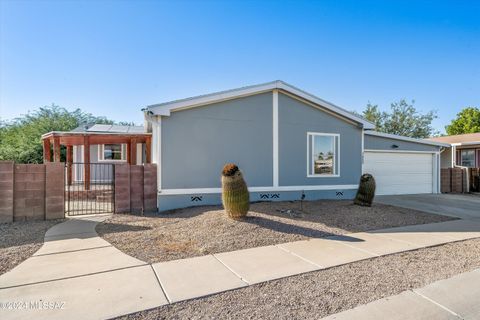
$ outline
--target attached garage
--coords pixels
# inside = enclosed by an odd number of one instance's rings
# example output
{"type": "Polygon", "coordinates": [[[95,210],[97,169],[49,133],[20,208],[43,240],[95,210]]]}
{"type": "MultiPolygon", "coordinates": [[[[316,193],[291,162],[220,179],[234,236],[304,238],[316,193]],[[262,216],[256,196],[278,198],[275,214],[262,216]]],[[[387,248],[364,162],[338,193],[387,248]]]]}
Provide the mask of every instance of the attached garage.
{"type": "Polygon", "coordinates": [[[377,188],[376,195],[383,195],[414,194],[438,193],[440,184],[439,165],[439,155],[442,150],[442,145],[427,141],[414,139],[381,133],[365,131],[363,172],[372,174],[376,180],[377,188]]]}
{"type": "Polygon", "coordinates": [[[434,193],[435,178],[434,165],[435,154],[425,153],[382,152],[365,152],[364,157],[364,165],[363,169],[364,173],[370,173],[375,177],[378,195],[409,194],[434,193]]]}

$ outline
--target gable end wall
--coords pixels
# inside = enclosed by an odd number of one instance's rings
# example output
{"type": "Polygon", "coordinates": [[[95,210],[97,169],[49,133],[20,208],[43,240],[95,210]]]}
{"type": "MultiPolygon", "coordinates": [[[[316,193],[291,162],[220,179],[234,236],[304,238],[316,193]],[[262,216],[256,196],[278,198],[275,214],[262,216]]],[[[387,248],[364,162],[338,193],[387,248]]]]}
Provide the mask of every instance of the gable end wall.
{"type": "Polygon", "coordinates": [[[272,110],[273,92],[269,92],[190,109],[173,112],[169,117],[162,117],[161,131],[162,141],[161,146],[162,162],[161,189],[221,188],[220,176],[224,163],[235,162],[241,169],[249,186],[272,186],[273,173],[272,146],[273,129],[272,110]]]}
{"type": "Polygon", "coordinates": [[[280,186],[347,185],[357,184],[361,175],[362,129],[355,125],[284,94],[279,94],[279,180],[280,186]],[[340,177],[307,177],[307,132],[331,133],[340,135],[340,177]]]}

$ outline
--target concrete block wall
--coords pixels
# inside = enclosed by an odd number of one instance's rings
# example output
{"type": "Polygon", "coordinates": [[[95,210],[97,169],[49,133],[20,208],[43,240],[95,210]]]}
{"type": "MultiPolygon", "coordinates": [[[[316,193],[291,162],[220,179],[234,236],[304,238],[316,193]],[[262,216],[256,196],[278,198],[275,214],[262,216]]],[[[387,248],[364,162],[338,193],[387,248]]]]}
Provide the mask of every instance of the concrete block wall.
{"type": "Polygon", "coordinates": [[[14,169],[14,221],[31,220],[45,220],[45,165],[29,164],[15,164],[14,169]]]}
{"type": "Polygon", "coordinates": [[[141,212],[144,210],[143,197],[143,186],[144,188],[143,179],[143,173],[144,169],[142,165],[131,165],[130,170],[130,207],[132,212],[141,212]]]}
{"type": "Polygon", "coordinates": [[[126,213],[130,212],[130,165],[126,164],[116,164],[115,167],[115,193],[114,204],[116,213],[126,213]]]}
{"type": "Polygon", "coordinates": [[[464,191],[463,174],[463,170],[459,168],[452,168],[451,171],[451,192],[454,193],[461,193],[464,191]]]}
{"type": "Polygon", "coordinates": [[[14,198],[14,163],[6,161],[0,161],[0,223],[6,223],[13,222],[14,198]]]}
{"type": "Polygon", "coordinates": [[[441,168],[441,193],[460,193],[467,192],[468,189],[466,184],[467,180],[467,170],[460,168],[441,168]]]}
{"type": "Polygon", "coordinates": [[[447,168],[442,168],[441,171],[441,193],[450,193],[451,191],[451,173],[449,169],[447,168]]]}
{"type": "Polygon", "coordinates": [[[64,163],[57,163],[51,162],[45,164],[45,220],[64,218],[65,212],[65,200],[64,196],[65,176],[65,168],[64,163]]]}
{"type": "Polygon", "coordinates": [[[56,219],[64,217],[64,163],[34,164],[15,164],[9,161],[0,161],[0,223],[6,223],[16,221],[56,219]]]}
{"type": "Polygon", "coordinates": [[[145,211],[157,211],[157,168],[156,164],[144,164],[143,183],[143,198],[145,211]]]}
{"type": "Polygon", "coordinates": [[[115,164],[115,213],[124,213],[157,212],[157,168],[155,164],[134,165],[122,164],[115,164]]]}

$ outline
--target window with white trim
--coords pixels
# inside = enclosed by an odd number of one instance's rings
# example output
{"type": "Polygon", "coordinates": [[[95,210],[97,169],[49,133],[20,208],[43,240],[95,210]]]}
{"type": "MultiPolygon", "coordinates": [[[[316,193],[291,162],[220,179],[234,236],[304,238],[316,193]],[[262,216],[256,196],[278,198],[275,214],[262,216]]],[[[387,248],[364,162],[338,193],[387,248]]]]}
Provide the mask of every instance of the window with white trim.
{"type": "Polygon", "coordinates": [[[340,137],[338,134],[316,133],[309,132],[307,135],[308,139],[308,148],[307,152],[308,158],[308,166],[307,177],[324,177],[339,176],[339,151],[340,137]]]}
{"type": "Polygon", "coordinates": [[[461,166],[470,167],[475,167],[475,150],[473,149],[462,149],[461,152],[461,166]]]}
{"type": "Polygon", "coordinates": [[[126,159],[125,145],[123,144],[102,144],[104,145],[100,145],[99,156],[99,160],[106,161],[125,161],[126,159]]]}

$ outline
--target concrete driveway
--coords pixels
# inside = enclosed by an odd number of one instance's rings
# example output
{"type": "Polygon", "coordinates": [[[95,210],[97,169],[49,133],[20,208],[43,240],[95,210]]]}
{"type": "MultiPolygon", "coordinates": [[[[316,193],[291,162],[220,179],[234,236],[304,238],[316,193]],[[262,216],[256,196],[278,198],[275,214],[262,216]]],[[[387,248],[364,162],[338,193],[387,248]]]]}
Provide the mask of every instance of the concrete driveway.
{"type": "Polygon", "coordinates": [[[480,195],[460,194],[417,194],[415,195],[401,195],[379,196],[375,197],[376,202],[423,211],[438,214],[446,215],[466,219],[480,219],[480,195]]]}

